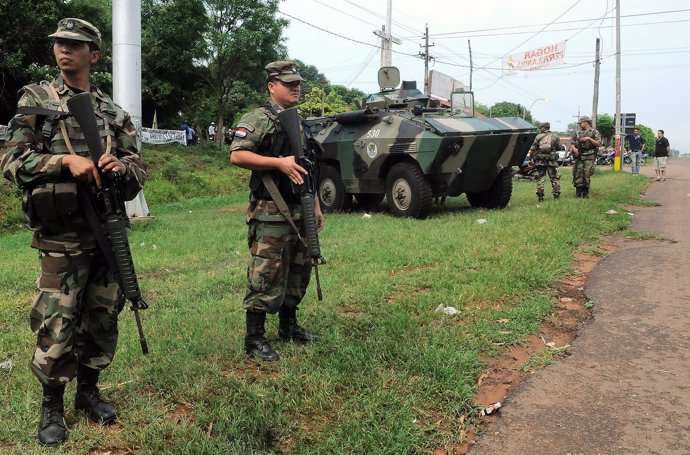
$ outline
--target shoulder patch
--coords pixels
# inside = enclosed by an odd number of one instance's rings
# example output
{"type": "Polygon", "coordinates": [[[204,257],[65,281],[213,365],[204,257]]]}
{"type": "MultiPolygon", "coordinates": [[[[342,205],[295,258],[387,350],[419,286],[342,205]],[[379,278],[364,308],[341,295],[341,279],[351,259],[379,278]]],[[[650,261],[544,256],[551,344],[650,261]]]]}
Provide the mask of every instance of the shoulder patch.
{"type": "Polygon", "coordinates": [[[241,128],[246,130],[250,132],[254,132],[255,130],[254,126],[251,125],[247,123],[241,122],[237,124],[236,128],[240,129],[241,128]]]}

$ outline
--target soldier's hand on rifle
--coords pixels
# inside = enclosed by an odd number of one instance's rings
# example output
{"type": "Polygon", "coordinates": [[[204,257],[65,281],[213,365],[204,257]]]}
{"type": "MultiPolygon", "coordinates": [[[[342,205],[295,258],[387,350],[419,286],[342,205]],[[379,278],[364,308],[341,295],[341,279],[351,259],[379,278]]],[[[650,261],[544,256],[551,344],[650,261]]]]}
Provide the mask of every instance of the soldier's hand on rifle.
{"type": "Polygon", "coordinates": [[[103,154],[99,160],[98,165],[102,173],[114,172],[121,176],[125,175],[127,170],[125,165],[118,159],[114,156],[110,154],[103,154]]]}
{"type": "Polygon", "coordinates": [[[308,174],[307,170],[306,170],[295,162],[295,157],[291,155],[289,156],[279,158],[278,170],[288,176],[293,183],[297,185],[301,185],[304,181],[302,175],[307,175],[308,174]]]}
{"type": "Polygon", "coordinates": [[[95,182],[98,187],[101,188],[101,179],[97,168],[92,160],[78,155],[66,155],[62,160],[62,167],[68,169],[74,178],[80,181],[86,182],[88,183],[95,182]]]}

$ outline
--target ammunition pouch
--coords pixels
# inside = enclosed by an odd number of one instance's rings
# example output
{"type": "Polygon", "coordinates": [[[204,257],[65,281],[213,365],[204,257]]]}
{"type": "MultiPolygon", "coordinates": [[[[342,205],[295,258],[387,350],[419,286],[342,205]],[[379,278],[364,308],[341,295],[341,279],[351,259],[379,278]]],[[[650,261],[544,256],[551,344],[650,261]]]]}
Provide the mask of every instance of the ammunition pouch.
{"type": "Polygon", "coordinates": [[[78,230],[85,228],[87,224],[79,209],[79,205],[76,182],[63,182],[59,183],[48,183],[36,186],[23,192],[22,199],[22,209],[32,229],[40,230],[47,234],[53,234],[78,230]]]}

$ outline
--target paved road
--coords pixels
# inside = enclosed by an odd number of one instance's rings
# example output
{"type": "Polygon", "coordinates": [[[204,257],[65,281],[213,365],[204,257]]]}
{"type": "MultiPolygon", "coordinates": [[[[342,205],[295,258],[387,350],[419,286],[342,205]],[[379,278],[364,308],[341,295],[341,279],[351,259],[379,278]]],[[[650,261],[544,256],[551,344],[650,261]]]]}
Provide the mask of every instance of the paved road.
{"type": "MultiPolygon", "coordinates": [[[[470,454],[534,455],[657,454],[690,455],[690,157],[670,160],[665,182],[652,182],[645,196],[646,200],[659,203],[657,207],[634,207],[632,230],[654,234],[665,240],[624,241],[621,248],[602,261],[589,277],[585,289],[586,296],[595,302],[593,321],[583,328],[572,345],[570,356],[532,375],[507,397],[500,417],[487,427],[470,454]]],[[[649,165],[643,167],[643,175],[654,176],[653,167],[649,165]]]]}

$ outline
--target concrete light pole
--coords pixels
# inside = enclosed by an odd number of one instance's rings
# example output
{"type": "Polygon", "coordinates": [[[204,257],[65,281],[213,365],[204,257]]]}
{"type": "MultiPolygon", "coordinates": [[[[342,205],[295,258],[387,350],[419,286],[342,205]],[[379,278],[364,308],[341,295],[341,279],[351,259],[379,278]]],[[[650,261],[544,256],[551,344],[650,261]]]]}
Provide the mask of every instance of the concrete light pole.
{"type": "MultiPolygon", "coordinates": [[[[113,36],[113,100],[131,115],[133,123],[139,130],[142,126],[141,75],[141,0],[113,0],[112,4],[113,36]]],[[[135,199],[126,203],[126,209],[129,217],[146,217],[150,215],[142,190],[135,199]]],[[[138,146],[141,147],[140,138],[138,134],[138,146]]]]}

